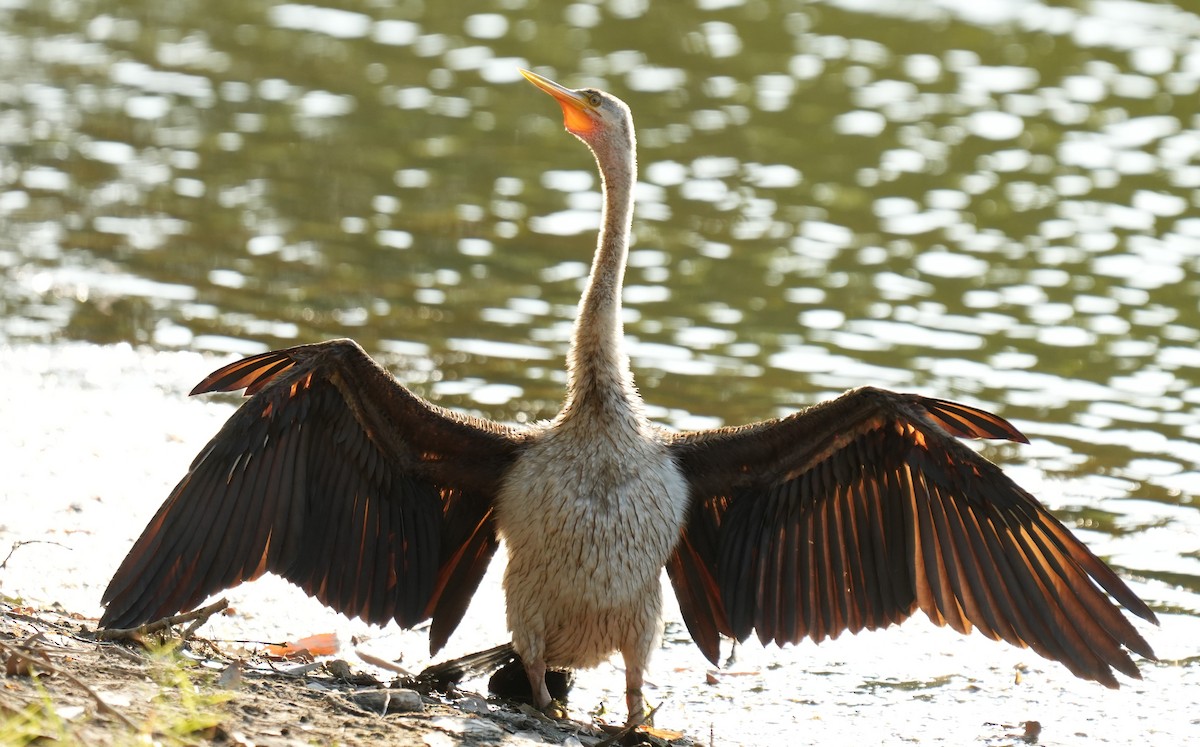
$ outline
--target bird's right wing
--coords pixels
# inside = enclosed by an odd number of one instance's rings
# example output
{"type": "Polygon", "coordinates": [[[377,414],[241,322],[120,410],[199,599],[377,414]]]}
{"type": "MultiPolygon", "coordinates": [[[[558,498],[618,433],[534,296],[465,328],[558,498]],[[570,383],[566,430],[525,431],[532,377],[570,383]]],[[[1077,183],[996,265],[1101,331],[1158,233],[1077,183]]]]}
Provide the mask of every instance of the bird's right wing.
{"type": "Polygon", "coordinates": [[[269,571],[288,579],[334,610],[380,624],[393,620],[408,628],[432,616],[431,649],[439,649],[457,625],[496,548],[492,503],[501,476],[522,446],[522,432],[436,407],[408,392],[351,340],[335,340],[252,356],[214,371],[191,394],[244,389],[250,398],[206,446],[135,543],[104,593],[103,627],[129,627],[198,605],[208,596],[269,571]]]}
{"type": "Polygon", "coordinates": [[[1151,649],[1105,592],[1135,614],[1153,622],[1154,614],[1116,575],[1046,509],[986,459],[961,444],[955,437],[1026,439],[1005,420],[970,406],[865,387],[784,419],[745,426],[667,435],[670,450],[691,486],[690,516],[667,566],[686,624],[703,652],[715,663],[720,634],[743,640],[755,631],[763,642],[792,643],[896,624],[920,609],[935,623],[966,633],[975,627],[989,637],[1028,647],[1069,667],[1076,675],[1116,686],[1112,668],[1137,677],[1137,669],[1124,648],[1152,657],[1151,649]]]}

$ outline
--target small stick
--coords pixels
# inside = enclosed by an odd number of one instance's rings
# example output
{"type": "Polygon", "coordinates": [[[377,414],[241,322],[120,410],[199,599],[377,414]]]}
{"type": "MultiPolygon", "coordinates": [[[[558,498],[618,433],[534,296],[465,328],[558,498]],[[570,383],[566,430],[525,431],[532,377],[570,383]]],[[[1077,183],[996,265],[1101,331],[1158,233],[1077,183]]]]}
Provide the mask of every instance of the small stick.
{"type": "Polygon", "coordinates": [[[404,667],[366,652],[361,649],[357,648],[353,651],[361,660],[370,665],[407,677],[413,677],[412,673],[404,667]]]}
{"type": "MultiPolygon", "coordinates": [[[[115,717],[132,731],[138,731],[138,726],[117,709],[107,703],[89,686],[70,672],[55,666],[46,660],[34,658],[0,642],[0,650],[22,660],[33,669],[40,669],[63,677],[82,689],[96,702],[98,711],[115,717]]],[[[42,653],[47,653],[40,649],[35,649],[42,653]]]]}
{"type": "Polygon", "coordinates": [[[229,607],[227,599],[223,598],[211,605],[188,613],[168,617],[133,628],[121,628],[97,630],[95,634],[97,640],[103,641],[120,640],[132,640],[137,641],[145,635],[163,630],[178,624],[197,621],[187,629],[184,635],[185,641],[202,624],[208,620],[211,616],[229,607]]]}
{"type": "Polygon", "coordinates": [[[221,601],[221,607],[213,612],[194,619],[184,631],[181,639],[186,640],[192,638],[198,628],[202,626],[208,620],[211,615],[224,609],[227,604],[223,598],[221,601]]]}
{"type": "Polygon", "coordinates": [[[146,663],[145,658],[123,647],[107,647],[106,650],[117,655],[121,658],[138,665],[142,665],[146,663]]]}
{"type": "Polygon", "coordinates": [[[47,540],[20,540],[13,543],[9,552],[5,558],[0,564],[0,570],[4,569],[14,553],[19,548],[24,545],[31,544],[40,543],[56,545],[65,549],[73,549],[58,542],[47,540]]]}

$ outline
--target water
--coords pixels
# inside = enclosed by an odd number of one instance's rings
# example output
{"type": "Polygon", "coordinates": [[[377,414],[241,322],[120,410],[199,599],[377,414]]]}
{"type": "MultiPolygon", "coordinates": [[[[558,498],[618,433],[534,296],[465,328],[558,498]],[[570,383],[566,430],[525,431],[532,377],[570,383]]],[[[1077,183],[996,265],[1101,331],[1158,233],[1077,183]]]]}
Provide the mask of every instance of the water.
{"type": "MultiPolygon", "coordinates": [[[[704,686],[703,662],[674,626],[651,674],[667,703],[659,720],[725,744],[791,739],[944,744],[1013,742],[1003,724],[1039,719],[1054,743],[1175,743],[1200,734],[1194,718],[1200,579],[1198,370],[1200,366],[1200,17],[1189,6],[1135,2],[858,2],[530,3],[506,0],[461,10],[448,3],[392,2],[344,10],[295,3],[14,1],[0,2],[0,329],[6,450],[18,463],[4,492],[0,544],[43,534],[75,549],[28,545],[9,563],[32,598],[68,600],[89,615],[112,567],[187,463],[230,411],[229,403],[184,402],[183,393],[220,361],[180,351],[233,355],[337,336],[353,336],[422,396],[502,420],[550,416],[561,399],[562,359],[597,225],[598,184],[588,152],[562,130],[556,106],[518,77],[518,66],[615,92],[632,106],[638,126],[641,170],[625,319],[638,381],[657,419],[680,428],[761,420],[865,383],[976,402],[1013,420],[1034,443],[985,449],[1128,577],[1165,620],[1147,634],[1165,663],[1145,666],[1146,681],[1110,694],[1028,654],[918,626],[779,653],[745,648],[741,674],[704,686]],[[1035,670],[1013,686],[1015,663],[1035,670]]],[[[239,592],[239,605],[261,637],[275,638],[295,622],[277,614],[287,589],[259,583],[239,592]]],[[[496,598],[475,609],[452,645],[467,650],[496,642],[496,598]]],[[[586,674],[576,703],[621,709],[619,673],[586,674]]],[[[421,656],[422,635],[387,632],[376,639],[388,655],[421,656]]]]}

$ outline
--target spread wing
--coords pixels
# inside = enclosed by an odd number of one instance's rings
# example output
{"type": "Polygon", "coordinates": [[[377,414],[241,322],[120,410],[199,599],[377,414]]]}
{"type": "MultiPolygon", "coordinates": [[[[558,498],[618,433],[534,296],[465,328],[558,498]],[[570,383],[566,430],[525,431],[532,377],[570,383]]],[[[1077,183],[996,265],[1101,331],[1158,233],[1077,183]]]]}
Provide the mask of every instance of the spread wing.
{"type": "Polygon", "coordinates": [[[1154,613],[1102,562],[1026,491],[953,437],[1027,440],[1005,420],[977,409],[946,401],[865,388],[781,420],[672,436],[671,448],[691,486],[691,512],[679,544],[667,567],[687,626],[705,655],[716,664],[720,634],[744,640],[754,631],[763,642],[794,643],[807,636],[816,641],[900,623],[920,608],[933,622],[965,633],[973,629],[1064,663],[1075,675],[1116,687],[1113,669],[1138,678],[1138,670],[1125,649],[1153,658],[1150,647],[1107,595],[1135,614],[1156,623],[1154,613]]]}
{"type": "Polygon", "coordinates": [[[501,475],[523,442],[521,432],[438,408],[411,394],[351,340],[336,340],[253,356],[221,368],[199,384],[191,394],[244,389],[250,397],[201,452],[133,546],[104,593],[103,627],[129,627],[195,606],[210,595],[270,571],[288,579],[331,608],[379,625],[393,620],[408,628],[432,616],[431,647],[440,648],[458,623],[497,546],[491,504],[501,475]]]}

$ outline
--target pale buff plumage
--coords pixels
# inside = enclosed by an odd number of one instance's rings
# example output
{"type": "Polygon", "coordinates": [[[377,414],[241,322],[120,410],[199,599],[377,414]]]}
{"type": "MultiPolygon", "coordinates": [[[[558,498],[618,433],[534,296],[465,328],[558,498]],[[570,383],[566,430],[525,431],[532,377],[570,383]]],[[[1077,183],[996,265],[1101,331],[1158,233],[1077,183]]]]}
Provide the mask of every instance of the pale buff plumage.
{"type": "Polygon", "coordinates": [[[497,525],[509,551],[509,562],[504,575],[508,623],[515,648],[525,661],[537,701],[544,706],[549,700],[544,678],[545,666],[592,667],[620,649],[626,663],[628,704],[631,716],[642,711],[642,674],[661,633],[661,571],[682,530],[688,498],[688,486],[657,430],[644,416],[624,349],[620,299],[632,210],[632,188],[636,178],[634,130],[628,106],[613,97],[597,91],[571,92],[535,75],[526,76],[561,102],[568,129],[591,147],[600,169],[605,209],[587,291],[580,304],[568,360],[568,389],[562,413],[538,434],[505,476],[497,500],[497,525]]]}

